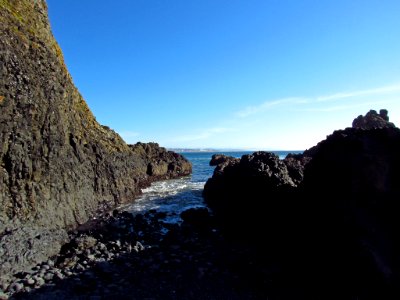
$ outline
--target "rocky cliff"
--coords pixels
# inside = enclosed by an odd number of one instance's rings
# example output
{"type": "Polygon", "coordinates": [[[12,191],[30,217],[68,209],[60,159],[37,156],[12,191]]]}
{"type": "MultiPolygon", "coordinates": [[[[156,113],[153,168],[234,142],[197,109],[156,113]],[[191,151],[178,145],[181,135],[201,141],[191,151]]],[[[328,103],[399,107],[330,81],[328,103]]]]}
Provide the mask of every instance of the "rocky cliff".
{"type": "Polygon", "coordinates": [[[112,130],[98,123],[75,86],[66,68],[60,48],[52,35],[48,18],[46,2],[42,0],[0,0],[0,200],[0,276],[5,276],[28,267],[56,253],[68,237],[65,231],[85,222],[98,211],[132,200],[140,193],[140,189],[156,179],[169,178],[190,174],[192,165],[181,156],[169,152],[155,144],[138,144],[130,147],[112,130]]]}

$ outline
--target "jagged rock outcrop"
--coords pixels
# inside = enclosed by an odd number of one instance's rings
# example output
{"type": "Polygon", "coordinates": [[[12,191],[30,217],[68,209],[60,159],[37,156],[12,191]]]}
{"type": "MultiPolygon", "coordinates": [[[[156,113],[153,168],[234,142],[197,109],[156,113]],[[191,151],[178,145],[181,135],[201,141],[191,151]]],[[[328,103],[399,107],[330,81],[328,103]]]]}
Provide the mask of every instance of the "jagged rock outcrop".
{"type": "Polygon", "coordinates": [[[227,156],[223,154],[213,154],[209,164],[211,166],[216,166],[221,165],[227,163],[232,160],[238,160],[238,159],[231,156],[227,156]]]}
{"type": "Polygon", "coordinates": [[[134,145],[128,145],[135,155],[138,155],[145,164],[146,166],[146,173],[152,181],[157,180],[174,178],[178,176],[183,176],[187,175],[191,173],[191,167],[190,163],[180,155],[176,153],[171,151],[167,151],[165,148],[161,147],[156,143],[141,143],[139,142],[134,145]]]}
{"type": "Polygon", "coordinates": [[[393,123],[389,122],[388,111],[385,109],[381,109],[379,113],[379,115],[375,110],[371,110],[364,116],[361,115],[354,119],[352,125],[353,128],[368,129],[385,128],[389,127],[390,128],[394,128],[395,126],[393,123]]]}
{"type": "Polygon", "coordinates": [[[312,157],[304,154],[295,154],[289,153],[283,160],[286,166],[290,176],[295,184],[297,186],[301,184],[304,178],[304,170],[306,165],[311,161],[312,157]]]}
{"type": "Polygon", "coordinates": [[[62,53],[51,32],[47,14],[47,6],[45,0],[0,0],[0,181],[0,277],[24,269],[56,253],[67,238],[65,231],[85,222],[99,210],[132,200],[140,193],[141,188],[156,179],[185,175],[191,173],[191,164],[181,156],[167,151],[156,144],[129,146],[112,130],[98,123],[74,85],[64,63],[62,53]]]}
{"type": "Polygon", "coordinates": [[[373,112],[368,112],[365,118],[358,118],[353,122],[355,128],[348,128],[336,131],[318,144],[300,155],[290,155],[281,162],[270,154],[253,155],[263,159],[255,159],[256,163],[251,163],[252,159],[243,157],[240,161],[214,172],[213,177],[206,183],[204,194],[206,202],[227,231],[256,244],[262,241],[268,246],[262,250],[268,259],[273,259],[302,285],[306,286],[308,281],[326,290],[333,288],[337,291],[349,291],[363,295],[374,292],[390,291],[396,292],[400,282],[400,260],[398,255],[400,242],[400,223],[397,212],[397,202],[400,197],[400,129],[392,126],[388,121],[387,110],[381,110],[380,116],[373,112]],[[252,167],[243,168],[243,163],[252,167]],[[267,173],[269,180],[264,179],[267,173]]]}
{"type": "Polygon", "coordinates": [[[241,159],[229,158],[220,161],[220,163],[216,168],[212,177],[206,183],[203,194],[205,201],[220,221],[227,231],[236,235],[257,235],[258,231],[253,229],[260,228],[262,225],[270,235],[271,240],[273,240],[271,228],[281,228],[286,226],[285,224],[287,215],[281,218],[288,204],[287,200],[291,201],[289,197],[296,186],[289,173],[287,166],[277,155],[267,152],[256,152],[250,155],[243,155],[241,159]]]}

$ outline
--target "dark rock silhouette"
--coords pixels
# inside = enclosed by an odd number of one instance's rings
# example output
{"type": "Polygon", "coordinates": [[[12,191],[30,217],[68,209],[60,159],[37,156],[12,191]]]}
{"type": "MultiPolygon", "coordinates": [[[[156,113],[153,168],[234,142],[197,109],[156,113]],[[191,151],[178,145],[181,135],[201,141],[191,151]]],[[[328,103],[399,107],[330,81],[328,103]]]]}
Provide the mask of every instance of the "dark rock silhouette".
{"type": "Polygon", "coordinates": [[[180,155],[171,153],[155,144],[129,146],[111,129],[98,123],[75,86],[65,66],[61,50],[52,35],[47,14],[47,6],[45,0],[7,0],[0,3],[0,170],[0,277],[16,272],[40,262],[57,253],[68,238],[65,231],[89,220],[97,212],[134,199],[141,192],[141,188],[156,179],[169,178],[190,174],[191,164],[180,155]]]}
{"type": "Polygon", "coordinates": [[[310,244],[315,251],[312,255],[318,270],[318,265],[331,270],[332,274],[344,273],[341,280],[350,285],[367,286],[371,287],[386,286],[395,287],[399,282],[399,274],[400,268],[398,256],[399,232],[399,220],[396,212],[397,202],[400,197],[399,176],[400,159],[398,154],[400,150],[400,130],[395,128],[366,129],[352,128],[336,131],[325,140],[318,144],[317,150],[311,161],[306,167],[302,188],[308,200],[307,208],[316,212],[310,219],[325,233],[321,234],[309,227],[310,239],[310,244]],[[357,281],[351,280],[358,277],[357,281]],[[319,243],[313,242],[317,239],[319,243]]]}
{"type": "Polygon", "coordinates": [[[379,291],[395,291],[399,283],[400,264],[398,256],[400,240],[399,223],[396,207],[400,194],[400,155],[400,130],[390,124],[386,110],[382,110],[379,116],[372,110],[364,117],[358,117],[353,123],[354,128],[336,131],[318,144],[300,155],[290,155],[282,161],[270,153],[260,152],[244,157],[238,162],[216,170],[205,186],[204,196],[207,203],[226,232],[235,238],[241,238],[262,249],[266,256],[274,257],[289,276],[300,277],[305,288],[308,280],[326,290],[334,288],[337,292],[347,290],[360,294],[379,291]],[[260,244],[261,240],[267,244],[265,248],[260,244]],[[295,270],[304,270],[301,274],[295,270]]]}
{"type": "MultiPolygon", "coordinates": [[[[221,162],[216,168],[212,177],[206,183],[203,194],[206,203],[211,208],[227,234],[232,234],[235,238],[244,237],[253,237],[258,240],[259,230],[263,230],[265,235],[268,236],[269,251],[273,252],[275,248],[272,244],[276,245],[288,237],[277,233],[277,227],[280,233],[286,227],[291,216],[283,214],[289,204],[290,207],[293,198],[289,195],[295,190],[296,184],[291,177],[285,163],[275,154],[266,152],[256,152],[250,155],[243,155],[241,159],[229,159],[221,162]]],[[[265,242],[261,238],[259,242],[265,242]]]]}

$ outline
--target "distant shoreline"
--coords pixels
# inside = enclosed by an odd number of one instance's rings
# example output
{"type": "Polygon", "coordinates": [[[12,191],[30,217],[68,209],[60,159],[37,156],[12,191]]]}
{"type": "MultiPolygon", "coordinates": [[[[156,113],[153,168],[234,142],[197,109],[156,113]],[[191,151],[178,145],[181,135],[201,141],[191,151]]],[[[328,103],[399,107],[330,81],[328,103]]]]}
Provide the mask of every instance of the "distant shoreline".
{"type": "Polygon", "coordinates": [[[258,151],[275,152],[283,152],[296,153],[303,152],[306,150],[264,150],[244,149],[228,149],[230,148],[222,149],[211,149],[205,148],[207,149],[193,148],[167,148],[168,151],[172,151],[178,153],[190,152],[199,153],[205,153],[226,152],[254,152],[258,151]]]}

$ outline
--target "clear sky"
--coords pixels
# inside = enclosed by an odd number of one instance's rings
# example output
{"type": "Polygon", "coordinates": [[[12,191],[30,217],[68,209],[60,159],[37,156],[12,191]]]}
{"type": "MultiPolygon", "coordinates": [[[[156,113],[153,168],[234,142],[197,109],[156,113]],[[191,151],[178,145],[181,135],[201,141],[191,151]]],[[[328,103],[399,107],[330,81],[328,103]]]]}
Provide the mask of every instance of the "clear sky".
{"type": "Polygon", "coordinates": [[[350,126],[354,118],[373,109],[388,108],[390,120],[400,127],[400,0],[121,0],[117,1],[93,0],[47,0],[53,32],[63,51],[67,66],[75,83],[100,123],[114,129],[129,143],[154,141],[165,147],[211,148],[233,148],[269,150],[303,150],[311,147],[335,130],[350,126]]]}

